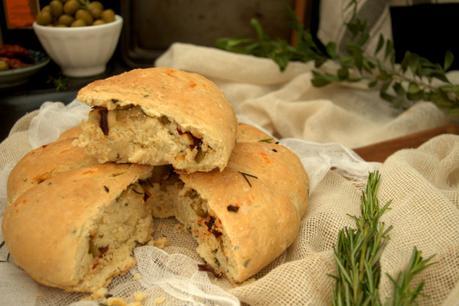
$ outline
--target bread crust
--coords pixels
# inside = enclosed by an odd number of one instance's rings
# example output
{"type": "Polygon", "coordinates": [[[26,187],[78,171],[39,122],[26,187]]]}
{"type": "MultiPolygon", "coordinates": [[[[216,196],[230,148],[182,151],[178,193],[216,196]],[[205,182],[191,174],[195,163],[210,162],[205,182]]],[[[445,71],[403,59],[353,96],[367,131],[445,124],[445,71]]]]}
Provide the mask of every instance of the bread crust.
{"type": "Polygon", "coordinates": [[[260,130],[250,125],[242,123],[238,123],[237,137],[237,141],[238,143],[245,142],[260,142],[258,141],[269,143],[275,143],[275,139],[271,136],[260,130]]]}
{"type": "Polygon", "coordinates": [[[83,88],[78,92],[77,99],[91,106],[103,107],[110,110],[131,106],[139,106],[146,115],[152,117],[158,117],[165,116],[174,120],[180,127],[209,144],[217,153],[219,157],[211,168],[198,169],[192,170],[208,171],[214,168],[222,169],[226,166],[235,143],[237,123],[233,109],[222,93],[213,82],[198,74],[181,71],[171,68],[149,68],[145,69],[137,69],[103,80],[96,81],[83,88]]]}
{"type": "Polygon", "coordinates": [[[8,202],[12,203],[23,193],[34,186],[39,184],[56,174],[67,171],[97,164],[96,159],[86,154],[85,150],[81,148],[71,145],[75,137],[71,137],[35,149],[26,154],[16,165],[11,172],[8,179],[7,188],[8,202]]]}
{"type": "Polygon", "coordinates": [[[57,140],[58,141],[64,140],[67,139],[74,139],[78,138],[81,133],[81,125],[79,125],[62,132],[61,134],[57,140]]]}
{"type": "MultiPolygon", "coordinates": [[[[148,176],[151,172],[151,166],[102,164],[57,174],[45,182],[31,188],[5,209],[3,220],[3,233],[5,241],[16,264],[22,268],[36,281],[49,286],[61,288],[71,291],[89,291],[97,289],[81,283],[81,279],[85,272],[81,270],[81,260],[88,251],[88,238],[89,232],[105,207],[110,204],[131,184],[148,176]]],[[[120,272],[126,271],[136,262],[131,258],[127,258],[120,272]]]]}
{"type": "MultiPolygon", "coordinates": [[[[230,276],[234,282],[242,282],[259,271],[282,253],[296,239],[301,219],[305,213],[308,200],[308,177],[298,157],[289,150],[281,145],[257,141],[253,142],[238,143],[234,149],[228,165],[223,172],[196,173],[188,174],[179,171],[180,178],[186,186],[195,189],[203,199],[207,200],[209,212],[218,218],[221,222],[224,234],[231,242],[231,250],[227,250],[236,266],[236,274],[230,276]]],[[[255,139],[262,135],[254,132],[255,139]]]]}

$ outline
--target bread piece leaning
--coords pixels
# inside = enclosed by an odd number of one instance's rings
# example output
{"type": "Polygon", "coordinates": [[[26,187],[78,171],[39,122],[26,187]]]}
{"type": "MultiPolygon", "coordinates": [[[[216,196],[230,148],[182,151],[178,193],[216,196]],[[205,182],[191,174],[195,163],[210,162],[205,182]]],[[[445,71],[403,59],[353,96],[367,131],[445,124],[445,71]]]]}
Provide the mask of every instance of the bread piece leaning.
{"type": "Polygon", "coordinates": [[[295,154],[282,145],[260,141],[268,137],[251,127],[243,126],[240,135],[244,135],[243,142],[237,143],[234,149],[228,166],[221,172],[196,173],[188,174],[179,170],[176,174],[165,169],[148,180],[145,189],[151,196],[148,202],[153,206],[153,216],[164,218],[174,216],[182,223],[198,242],[197,252],[213,269],[218,274],[223,274],[236,283],[246,280],[271,262],[289,247],[297,237],[301,218],[305,215],[308,199],[308,177],[300,161],[295,154]]]}
{"type": "Polygon", "coordinates": [[[231,106],[217,86],[207,79],[197,74],[185,72],[170,68],[150,68],[133,70],[104,80],[96,81],[81,89],[78,94],[77,99],[93,107],[88,120],[82,127],[82,133],[79,139],[79,145],[83,147],[100,162],[135,163],[153,165],[172,164],[175,169],[181,169],[188,172],[209,171],[216,168],[223,170],[227,163],[235,143],[237,122],[231,106]]]}
{"type": "Polygon", "coordinates": [[[137,243],[145,243],[150,239],[152,227],[151,210],[144,200],[144,190],[138,183],[138,179],[144,179],[151,174],[151,166],[102,164],[57,174],[44,182],[29,189],[5,209],[3,220],[3,235],[14,262],[39,283],[71,291],[92,292],[107,285],[113,277],[126,271],[134,265],[135,261],[130,254],[137,243]]]}

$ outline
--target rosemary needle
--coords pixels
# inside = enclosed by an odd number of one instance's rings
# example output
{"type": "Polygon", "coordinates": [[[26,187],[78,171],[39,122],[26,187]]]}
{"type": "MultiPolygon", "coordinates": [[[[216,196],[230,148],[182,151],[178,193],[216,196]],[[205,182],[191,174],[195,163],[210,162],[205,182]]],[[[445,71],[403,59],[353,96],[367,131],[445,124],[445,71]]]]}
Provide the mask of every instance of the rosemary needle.
{"type": "Polygon", "coordinates": [[[259,140],[259,142],[272,143],[274,142],[274,139],[272,138],[265,138],[267,139],[263,139],[259,140]]]}
{"type": "Polygon", "coordinates": [[[240,171],[238,171],[243,177],[244,179],[251,188],[252,186],[252,185],[249,179],[250,178],[258,179],[258,177],[254,175],[240,171]]]}

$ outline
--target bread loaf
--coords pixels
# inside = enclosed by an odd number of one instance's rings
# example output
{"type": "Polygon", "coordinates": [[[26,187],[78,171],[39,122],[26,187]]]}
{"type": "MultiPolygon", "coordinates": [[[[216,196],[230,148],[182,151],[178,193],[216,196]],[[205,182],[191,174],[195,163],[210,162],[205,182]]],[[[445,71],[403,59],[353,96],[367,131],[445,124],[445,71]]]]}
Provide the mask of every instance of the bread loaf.
{"type": "Polygon", "coordinates": [[[242,282],[258,272],[286,250],[296,238],[308,201],[308,177],[296,155],[263,132],[249,125],[232,123],[234,115],[221,94],[207,80],[195,75],[168,69],[146,69],[92,84],[80,92],[79,97],[94,106],[87,123],[63,133],[57,142],[39,148],[27,154],[12,171],[8,184],[8,195],[12,204],[6,208],[3,220],[4,239],[15,262],[37,281],[43,284],[71,291],[92,292],[107,285],[113,277],[126,271],[136,263],[130,254],[136,243],[146,243],[151,238],[152,216],[161,218],[176,217],[198,242],[197,252],[217,274],[223,274],[236,283],[242,282]],[[190,90],[183,87],[190,86],[197,92],[180,94],[170,88],[174,83],[181,91],[190,90]],[[120,164],[124,161],[144,163],[157,165],[120,164]],[[213,105],[206,109],[210,94],[213,105]],[[113,159],[119,163],[97,163],[113,159]],[[189,106],[195,100],[199,106],[189,106]],[[237,144],[232,147],[237,133],[237,144]],[[178,79],[169,84],[169,78],[178,79]],[[207,98],[207,103],[197,98],[207,98]]]}

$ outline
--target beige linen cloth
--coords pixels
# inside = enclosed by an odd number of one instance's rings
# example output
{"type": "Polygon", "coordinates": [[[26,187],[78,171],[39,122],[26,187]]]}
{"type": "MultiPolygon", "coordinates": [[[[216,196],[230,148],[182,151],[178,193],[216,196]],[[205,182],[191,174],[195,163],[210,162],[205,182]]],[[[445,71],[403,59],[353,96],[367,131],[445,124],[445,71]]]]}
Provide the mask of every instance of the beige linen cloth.
{"type": "MultiPolygon", "coordinates": [[[[431,103],[420,103],[405,112],[395,111],[374,93],[360,89],[335,86],[317,89],[310,86],[309,65],[291,64],[285,73],[279,73],[276,66],[267,60],[232,54],[213,49],[180,44],[175,44],[157,61],[158,65],[172,66],[201,73],[217,82],[230,100],[239,114],[247,117],[283,137],[294,137],[322,142],[337,142],[353,147],[367,144],[443,124],[447,118],[431,103]]],[[[414,245],[427,257],[435,253],[435,264],[416,277],[414,283],[425,281],[424,293],[418,300],[420,305],[459,305],[459,136],[444,135],[435,138],[418,148],[400,151],[391,156],[381,167],[382,178],[379,196],[382,204],[392,200],[391,209],[383,216],[383,221],[392,226],[391,238],[381,258],[382,275],[379,294],[384,302],[391,295],[392,286],[386,274],[394,276],[406,266],[414,245]]],[[[194,304],[233,305],[231,295],[249,305],[330,305],[335,281],[327,274],[335,274],[333,250],[340,228],[354,225],[348,214],[359,215],[361,185],[347,179],[335,171],[329,171],[310,195],[309,210],[302,222],[297,240],[283,255],[249,281],[235,288],[223,280],[211,280],[226,291],[228,297],[219,289],[202,287],[202,291],[213,293],[213,302],[206,301],[206,294],[199,299],[190,297],[188,293],[174,291],[174,287],[149,288],[149,277],[165,271],[148,270],[148,252],[152,247],[137,248],[135,253],[140,265],[126,276],[116,279],[109,292],[128,297],[136,290],[146,290],[149,298],[146,305],[154,305],[165,298],[165,305],[190,305],[194,304]],[[131,279],[139,272],[145,279],[138,282],[131,279]]],[[[159,256],[168,260],[168,264],[172,271],[179,266],[195,279],[206,273],[195,274],[190,267],[196,268],[192,259],[198,260],[192,239],[171,220],[156,221],[155,237],[166,236],[170,243],[159,256]]],[[[7,139],[0,144],[0,168],[17,159],[30,149],[27,130],[34,114],[29,114],[18,122],[7,139]]],[[[24,292],[35,292],[38,297],[31,305],[64,305],[77,300],[79,296],[66,294],[40,286],[36,289],[28,278],[22,276],[20,286],[10,284],[7,279],[0,279],[0,288],[11,288],[11,296],[24,292]]],[[[11,264],[0,264],[0,273],[6,269],[13,269],[11,264]]],[[[0,250],[1,259],[7,254],[0,250]]],[[[9,271],[9,275],[20,272],[9,271]]]]}

